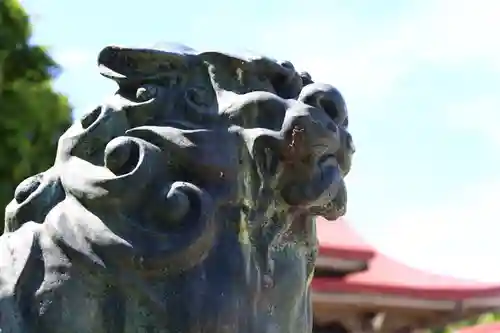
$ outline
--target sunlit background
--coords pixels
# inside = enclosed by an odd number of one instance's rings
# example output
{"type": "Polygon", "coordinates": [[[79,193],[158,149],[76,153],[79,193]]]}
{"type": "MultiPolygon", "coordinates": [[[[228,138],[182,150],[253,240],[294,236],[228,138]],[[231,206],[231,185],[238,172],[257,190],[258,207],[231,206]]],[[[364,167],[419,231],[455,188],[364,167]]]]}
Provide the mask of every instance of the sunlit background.
{"type": "Polygon", "coordinates": [[[146,0],[130,2],[114,0],[97,1],[24,0],[23,4],[33,19],[35,42],[49,46],[52,55],[65,68],[55,87],[68,95],[78,117],[113,91],[114,85],[97,74],[96,53],[107,44],[134,46],[152,45],[160,41],[181,42],[198,49],[248,50],[291,61],[298,68],[309,71],[315,80],[333,84],[341,90],[348,103],[351,128],[357,149],[353,169],[348,178],[349,202],[347,217],[351,224],[364,238],[382,251],[413,266],[462,277],[490,281],[500,281],[500,25],[500,0],[420,0],[406,1],[334,0],[172,1],[146,0]]]}

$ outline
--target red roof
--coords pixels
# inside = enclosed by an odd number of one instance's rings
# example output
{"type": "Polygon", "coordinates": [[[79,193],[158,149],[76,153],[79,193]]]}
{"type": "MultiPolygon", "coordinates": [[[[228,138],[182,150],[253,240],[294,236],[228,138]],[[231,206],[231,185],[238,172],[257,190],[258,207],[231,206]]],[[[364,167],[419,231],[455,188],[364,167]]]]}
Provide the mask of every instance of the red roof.
{"type": "MultiPolygon", "coordinates": [[[[379,293],[387,293],[408,296],[417,298],[434,299],[461,300],[465,298],[500,296],[500,285],[489,284],[473,281],[463,280],[441,275],[434,274],[407,266],[380,253],[376,253],[374,258],[368,262],[368,270],[350,274],[343,278],[321,277],[313,278],[313,287],[315,291],[336,292],[379,293]]],[[[352,251],[352,255],[362,253],[368,253],[370,247],[352,230],[344,220],[339,220],[335,222],[331,222],[319,219],[317,224],[318,236],[322,250],[320,254],[325,256],[334,255],[338,258],[338,254],[348,251],[352,251]]]]}
{"type": "Polygon", "coordinates": [[[458,330],[457,333],[499,333],[500,331],[500,323],[492,323],[488,324],[484,324],[465,328],[458,330]]]}
{"type": "Polygon", "coordinates": [[[317,224],[316,224],[320,255],[328,257],[339,257],[345,259],[369,261],[375,254],[375,250],[361,239],[355,231],[348,227],[346,222],[342,219],[335,221],[329,221],[323,218],[317,218],[317,224]]]}

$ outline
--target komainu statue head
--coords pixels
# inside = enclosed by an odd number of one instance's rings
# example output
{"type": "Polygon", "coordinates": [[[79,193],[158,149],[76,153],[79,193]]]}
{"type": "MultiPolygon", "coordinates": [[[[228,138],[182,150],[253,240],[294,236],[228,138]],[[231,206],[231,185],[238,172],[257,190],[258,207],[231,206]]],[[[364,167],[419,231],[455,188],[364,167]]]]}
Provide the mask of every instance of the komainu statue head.
{"type": "Polygon", "coordinates": [[[322,216],[332,220],[344,214],[346,203],[345,177],[349,171],[354,150],[348,126],[346,105],[340,93],[333,86],[314,82],[307,73],[299,73],[290,62],[280,62],[264,57],[246,57],[217,52],[199,52],[186,47],[172,45],[165,49],[141,49],[110,46],[99,52],[98,63],[101,74],[117,84],[117,93],[75,122],[60,138],[54,164],[49,170],[29,178],[20,184],[6,210],[6,234],[0,238],[0,258],[17,262],[16,267],[0,264],[0,329],[17,323],[41,332],[49,324],[60,328],[49,332],[303,332],[311,330],[312,322],[309,288],[316,251],[314,216],[322,216]],[[29,311],[18,310],[27,306],[29,311]]]}

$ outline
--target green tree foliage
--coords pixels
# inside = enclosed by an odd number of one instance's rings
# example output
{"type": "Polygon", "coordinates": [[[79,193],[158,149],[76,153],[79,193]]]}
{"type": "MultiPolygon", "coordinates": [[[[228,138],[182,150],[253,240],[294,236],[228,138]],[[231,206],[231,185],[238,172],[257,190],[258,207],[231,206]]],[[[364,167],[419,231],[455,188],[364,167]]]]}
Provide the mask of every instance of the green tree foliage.
{"type": "MultiPolygon", "coordinates": [[[[12,199],[14,190],[18,183],[29,176],[44,170],[53,164],[56,146],[57,138],[61,133],[71,123],[71,110],[66,98],[52,90],[52,81],[59,70],[58,66],[43,48],[30,43],[31,27],[28,15],[17,0],[0,0],[0,7],[0,170],[0,209],[2,213],[7,203],[12,199]]],[[[3,229],[3,221],[0,221],[0,235],[3,229]]]]}

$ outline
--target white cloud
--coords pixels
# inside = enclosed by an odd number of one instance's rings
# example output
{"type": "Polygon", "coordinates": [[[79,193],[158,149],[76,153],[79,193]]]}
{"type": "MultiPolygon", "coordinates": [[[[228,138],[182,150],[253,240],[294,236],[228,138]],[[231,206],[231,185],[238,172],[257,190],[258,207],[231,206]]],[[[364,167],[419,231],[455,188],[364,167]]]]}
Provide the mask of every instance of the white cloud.
{"type": "Polygon", "coordinates": [[[491,182],[467,188],[460,193],[450,195],[446,202],[436,203],[435,207],[418,207],[412,212],[386,224],[383,231],[369,237],[380,250],[411,265],[439,273],[446,274],[483,281],[500,281],[500,265],[498,261],[498,255],[500,251],[500,243],[498,239],[500,232],[500,206],[497,201],[500,196],[500,178],[491,182]]]}
{"type": "Polygon", "coordinates": [[[346,96],[348,100],[365,99],[382,99],[388,96],[399,78],[404,75],[408,67],[406,62],[399,59],[399,51],[402,41],[385,39],[384,32],[381,32],[382,37],[374,39],[361,37],[362,33],[357,33],[357,38],[352,41],[345,38],[346,34],[336,34],[335,31],[349,30],[349,27],[333,26],[322,28],[313,24],[301,27],[300,32],[284,27],[293,37],[290,49],[283,53],[290,55],[295,65],[300,69],[306,70],[311,73],[313,79],[319,81],[330,82],[338,87],[346,96]],[[304,40],[298,44],[297,40],[304,40]]]}
{"type": "Polygon", "coordinates": [[[65,49],[67,50],[55,51],[53,54],[55,61],[65,69],[73,69],[83,65],[85,65],[96,59],[96,54],[87,50],[75,49],[65,49]]]}
{"type": "MultiPolygon", "coordinates": [[[[496,36],[500,30],[500,2],[493,0],[434,0],[408,3],[408,7],[398,16],[390,17],[382,24],[376,25],[372,22],[367,24],[352,17],[341,16],[325,23],[312,18],[292,18],[288,21],[280,22],[281,30],[269,29],[279,34],[280,54],[289,55],[298,67],[308,70],[316,80],[328,82],[338,86],[348,101],[362,101],[369,105],[375,101],[383,102],[391,99],[401,79],[410,72],[420,69],[426,70],[425,65],[431,63],[444,67],[452,66],[459,68],[464,65],[478,63],[491,69],[500,71],[500,39],[496,36]]],[[[272,50],[276,42],[276,33],[270,33],[263,36],[258,42],[272,50]]]]}
{"type": "Polygon", "coordinates": [[[437,63],[442,66],[459,66],[469,62],[485,61],[495,66],[499,64],[500,58],[500,44],[497,33],[500,29],[500,21],[498,17],[500,13],[500,2],[493,0],[437,0],[421,2],[421,6],[409,7],[407,12],[392,23],[391,33],[385,36],[381,47],[390,47],[393,57],[399,57],[401,61],[408,64],[426,61],[437,63]]]}
{"type": "Polygon", "coordinates": [[[499,146],[500,146],[500,132],[497,125],[500,124],[500,92],[496,95],[488,95],[478,96],[468,101],[450,105],[444,112],[445,120],[448,126],[463,133],[469,132],[482,137],[499,146]]]}
{"type": "Polygon", "coordinates": [[[414,21],[409,21],[402,31],[404,36],[413,41],[414,51],[418,52],[423,59],[450,65],[459,65],[469,61],[488,61],[497,64],[500,56],[500,44],[497,33],[500,29],[500,21],[498,17],[500,13],[500,2],[493,0],[444,0],[434,2],[430,10],[421,12],[419,17],[415,17],[414,21]]]}

